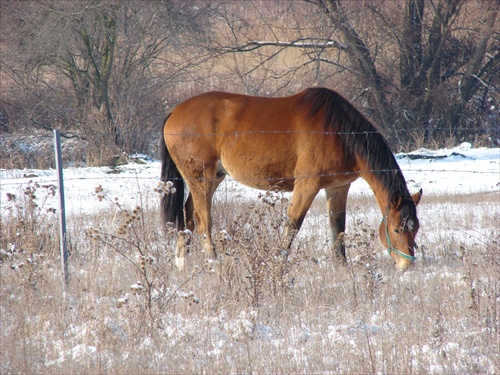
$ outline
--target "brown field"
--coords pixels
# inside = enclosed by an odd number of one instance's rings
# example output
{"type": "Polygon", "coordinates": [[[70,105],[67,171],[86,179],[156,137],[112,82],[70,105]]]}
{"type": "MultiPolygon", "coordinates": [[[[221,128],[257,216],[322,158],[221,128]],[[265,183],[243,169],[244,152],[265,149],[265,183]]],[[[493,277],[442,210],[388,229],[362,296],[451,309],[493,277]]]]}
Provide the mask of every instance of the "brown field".
{"type": "Polygon", "coordinates": [[[59,242],[56,222],[33,207],[29,196],[12,215],[1,217],[1,281],[0,296],[1,330],[0,373],[383,373],[499,373],[499,332],[500,272],[498,252],[499,232],[499,194],[452,195],[425,197],[419,208],[422,225],[419,240],[418,260],[413,268],[403,273],[396,270],[375,234],[380,217],[373,198],[352,198],[348,205],[347,266],[339,265],[331,258],[328,228],[322,198],[318,198],[307,217],[303,230],[288,254],[280,247],[281,223],[287,201],[282,196],[269,193],[256,202],[240,202],[219,195],[214,214],[216,246],[219,256],[218,263],[205,262],[195,238],[191,248],[187,272],[181,273],[174,269],[172,231],[165,242],[165,232],[159,225],[157,207],[138,207],[134,212],[117,214],[113,202],[109,202],[109,215],[81,215],[70,220],[70,281],[63,294],[58,251],[59,242]]]}

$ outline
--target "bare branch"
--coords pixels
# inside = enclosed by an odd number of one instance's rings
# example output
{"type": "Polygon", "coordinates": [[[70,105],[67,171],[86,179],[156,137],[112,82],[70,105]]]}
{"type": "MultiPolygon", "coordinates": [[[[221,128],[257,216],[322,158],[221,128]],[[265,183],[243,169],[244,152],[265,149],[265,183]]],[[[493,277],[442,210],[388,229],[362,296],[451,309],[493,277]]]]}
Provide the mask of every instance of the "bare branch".
{"type": "Polygon", "coordinates": [[[271,46],[276,47],[290,47],[306,49],[309,48],[321,49],[330,48],[335,48],[341,50],[346,50],[349,48],[347,45],[335,40],[327,39],[305,38],[301,38],[289,42],[285,41],[251,41],[240,45],[223,47],[221,51],[228,52],[247,52],[255,50],[259,48],[271,46]]]}
{"type": "MultiPolygon", "coordinates": [[[[31,122],[33,126],[37,126],[45,130],[51,131],[55,130],[55,129],[34,119],[27,116],[23,113],[22,114],[22,116],[27,120],[31,122]]],[[[69,139],[73,138],[77,138],[82,140],[86,140],[86,138],[71,132],[61,132],[60,135],[65,138],[69,139]]],[[[11,106],[21,111],[21,112],[24,112],[24,109],[17,105],[6,101],[1,99],[0,98],[0,102],[7,105],[11,106]]]]}

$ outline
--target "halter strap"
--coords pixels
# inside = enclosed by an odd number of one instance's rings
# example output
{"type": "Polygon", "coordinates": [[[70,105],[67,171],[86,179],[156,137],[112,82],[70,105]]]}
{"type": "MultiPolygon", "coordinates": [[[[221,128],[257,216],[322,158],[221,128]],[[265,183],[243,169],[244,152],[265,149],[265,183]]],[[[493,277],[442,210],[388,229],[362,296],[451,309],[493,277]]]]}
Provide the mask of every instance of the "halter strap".
{"type": "Polygon", "coordinates": [[[415,261],[416,257],[404,253],[400,251],[392,245],[389,234],[387,218],[390,210],[389,206],[384,217],[383,215],[382,222],[385,223],[385,231],[387,244],[387,248],[389,255],[393,252],[394,252],[403,258],[408,260],[415,261]]]}

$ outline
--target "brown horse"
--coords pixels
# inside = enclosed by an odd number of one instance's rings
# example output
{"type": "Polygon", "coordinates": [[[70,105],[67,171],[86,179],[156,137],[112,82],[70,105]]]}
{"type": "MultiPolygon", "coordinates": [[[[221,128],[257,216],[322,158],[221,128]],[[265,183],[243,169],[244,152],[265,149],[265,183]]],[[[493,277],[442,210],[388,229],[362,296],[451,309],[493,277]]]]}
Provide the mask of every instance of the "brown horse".
{"type": "Polygon", "coordinates": [[[345,261],[345,249],[342,241],[336,241],[339,234],[345,231],[346,202],[350,184],[359,177],[364,178],[373,190],[383,215],[380,227],[380,238],[399,268],[406,269],[414,260],[415,237],[419,228],[416,207],[422,195],[422,190],[411,197],[401,171],[386,141],[367,118],[337,92],[323,88],[311,88],[292,96],[277,98],[257,97],[219,92],[210,92],[192,98],[178,105],[166,118],[163,127],[162,165],[161,180],[173,183],[177,193],[166,195],[162,201],[163,219],[176,225],[179,230],[176,249],[176,263],[182,270],[186,251],[186,235],[196,227],[207,256],[215,260],[216,255],[211,239],[211,214],[212,198],[215,190],[227,174],[237,181],[256,189],[293,191],[288,211],[289,223],[286,229],[286,242],[283,246],[289,247],[317,193],[324,188],[326,193],[327,207],[334,244],[334,252],[345,261]],[[189,188],[189,196],[185,199],[185,181],[189,188]]]}

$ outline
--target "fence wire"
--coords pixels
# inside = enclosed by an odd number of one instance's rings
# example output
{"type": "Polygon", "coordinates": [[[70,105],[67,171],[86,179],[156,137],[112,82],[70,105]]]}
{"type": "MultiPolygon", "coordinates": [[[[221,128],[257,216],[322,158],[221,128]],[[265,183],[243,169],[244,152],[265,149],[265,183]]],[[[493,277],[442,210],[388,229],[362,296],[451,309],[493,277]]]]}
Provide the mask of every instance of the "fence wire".
{"type": "MultiPolygon", "coordinates": [[[[229,175],[227,176],[235,181],[243,183],[253,181],[276,181],[300,179],[308,179],[322,177],[331,177],[343,175],[358,175],[367,171],[374,172],[380,172],[393,173],[399,170],[396,169],[385,169],[381,170],[364,170],[356,172],[340,172],[328,174],[310,175],[306,175],[287,177],[239,179],[234,179],[229,175]]],[[[404,175],[414,173],[467,173],[480,175],[483,174],[496,174],[500,176],[500,171],[484,171],[462,170],[436,169],[412,169],[410,170],[400,170],[404,175]]],[[[129,179],[152,180],[161,181],[160,177],[133,175],[124,175],[122,176],[114,174],[115,175],[109,175],[105,178],[112,180],[124,180],[129,179]]],[[[20,177],[14,179],[21,180],[32,180],[35,182],[41,182],[45,183],[57,181],[56,177],[46,176],[40,176],[38,177],[20,177]]],[[[102,180],[103,176],[99,177],[65,177],[64,181],[89,180],[102,180]]],[[[20,181],[16,182],[2,182],[0,186],[17,185],[27,182],[25,181],[20,181]]],[[[187,181],[194,180],[208,180],[216,181],[221,179],[219,178],[210,179],[206,178],[198,178],[196,179],[183,179],[187,181]]],[[[171,179],[169,180],[173,181],[176,179],[171,179]]]]}

